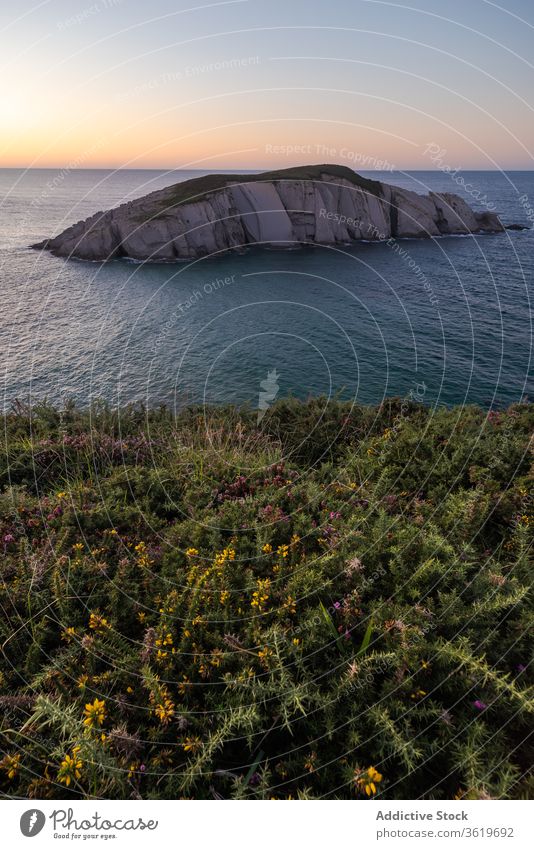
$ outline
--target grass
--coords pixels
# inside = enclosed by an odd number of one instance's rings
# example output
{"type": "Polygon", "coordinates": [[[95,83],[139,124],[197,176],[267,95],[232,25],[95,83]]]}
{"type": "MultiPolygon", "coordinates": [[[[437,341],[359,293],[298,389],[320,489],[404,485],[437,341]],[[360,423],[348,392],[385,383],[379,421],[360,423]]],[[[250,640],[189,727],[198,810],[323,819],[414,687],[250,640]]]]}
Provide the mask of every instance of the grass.
{"type": "MultiPolygon", "coordinates": [[[[299,166],[256,174],[210,174],[178,183],[148,196],[151,200],[148,215],[150,220],[166,215],[169,211],[178,206],[203,200],[210,195],[232,183],[265,182],[284,180],[321,180],[321,175],[325,173],[334,178],[347,180],[366,192],[380,196],[380,182],[363,177],[346,166],[332,164],[330,165],[319,165],[299,166]]],[[[143,198],[143,220],[147,217],[146,198],[143,198]]]]}
{"type": "Polygon", "coordinates": [[[0,621],[0,790],[5,796],[37,798],[232,798],[236,799],[381,798],[387,799],[522,798],[532,794],[530,730],[533,704],[529,678],[532,468],[529,452],[534,408],[527,403],[489,414],[475,407],[436,411],[394,399],[375,409],[316,399],[305,404],[290,400],[274,405],[257,427],[256,412],[231,408],[186,409],[176,418],[167,411],[130,407],[117,412],[99,404],[89,410],[17,407],[5,417],[5,448],[0,465],[1,616],[0,621]]]}

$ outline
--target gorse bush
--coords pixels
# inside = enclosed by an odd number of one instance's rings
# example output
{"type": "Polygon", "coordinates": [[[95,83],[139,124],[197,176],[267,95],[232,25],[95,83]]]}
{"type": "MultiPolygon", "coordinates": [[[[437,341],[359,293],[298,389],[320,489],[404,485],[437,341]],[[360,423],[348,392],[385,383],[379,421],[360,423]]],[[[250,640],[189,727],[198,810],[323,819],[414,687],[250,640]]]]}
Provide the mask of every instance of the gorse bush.
{"type": "Polygon", "coordinates": [[[284,400],[267,412],[258,427],[256,412],[229,408],[185,410],[175,418],[167,411],[132,407],[116,412],[100,404],[88,410],[18,407],[5,417],[5,445],[0,467],[1,622],[0,631],[1,791],[15,797],[306,799],[313,798],[520,798],[530,794],[532,695],[529,682],[531,499],[533,405],[522,404],[494,414],[471,408],[436,411],[394,400],[374,409],[317,399],[306,404],[284,400]]]}

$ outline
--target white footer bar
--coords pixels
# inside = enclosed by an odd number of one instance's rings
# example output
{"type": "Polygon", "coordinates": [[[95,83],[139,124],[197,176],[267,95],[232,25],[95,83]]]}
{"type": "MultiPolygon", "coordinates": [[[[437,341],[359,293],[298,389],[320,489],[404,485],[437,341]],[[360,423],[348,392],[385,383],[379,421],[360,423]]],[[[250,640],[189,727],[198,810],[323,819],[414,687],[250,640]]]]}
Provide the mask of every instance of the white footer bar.
{"type": "Polygon", "coordinates": [[[7,847],[29,846],[42,847],[79,844],[157,848],[180,847],[224,849],[285,849],[292,846],[308,849],[354,849],[371,846],[427,849],[461,845],[531,849],[534,845],[534,835],[532,802],[523,801],[431,802],[379,802],[371,800],[337,801],[307,801],[300,804],[289,801],[87,801],[13,801],[2,802],[1,812],[3,845],[7,847]]]}

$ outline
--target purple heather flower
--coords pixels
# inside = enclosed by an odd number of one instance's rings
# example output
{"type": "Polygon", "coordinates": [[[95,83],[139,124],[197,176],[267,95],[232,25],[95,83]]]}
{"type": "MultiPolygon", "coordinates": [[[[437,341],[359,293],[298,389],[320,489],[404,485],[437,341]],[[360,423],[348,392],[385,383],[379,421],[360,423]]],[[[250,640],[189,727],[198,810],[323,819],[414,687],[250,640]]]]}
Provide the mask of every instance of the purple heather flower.
{"type": "Polygon", "coordinates": [[[335,601],[337,602],[334,602],[333,606],[335,610],[339,610],[341,608],[341,604],[339,601],[335,601]]]}
{"type": "Polygon", "coordinates": [[[478,710],[482,711],[486,709],[487,707],[486,703],[480,700],[476,700],[473,702],[473,706],[478,710]]]}
{"type": "Polygon", "coordinates": [[[141,764],[139,768],[139,771],[142,773],[146,771],[146,766],[145,764],[141,764]]]}
{"type": "Polygon", "coordinates": [[[8,544],[14,542],[14,536],[11,534],[6,534],[4,537],[4,543],[8,544]]]}

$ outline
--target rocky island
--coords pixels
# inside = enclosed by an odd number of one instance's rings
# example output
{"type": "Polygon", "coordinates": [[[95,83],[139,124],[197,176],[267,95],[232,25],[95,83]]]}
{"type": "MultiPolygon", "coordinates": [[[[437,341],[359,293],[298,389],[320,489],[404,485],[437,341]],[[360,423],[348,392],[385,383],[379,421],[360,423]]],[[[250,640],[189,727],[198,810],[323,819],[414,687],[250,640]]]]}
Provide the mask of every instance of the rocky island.
{"type": "Polygon", "coordinates": [[[452,193],[431,193],[423,195],[395,186],[362,177],[348,167],[336,165],[313,165],[255,174],[213,174],[181,182],[76,223],[54,238],[47,239],[31,247],[51,251],[54,255],[96,261],[124,258],[158,261],[188,260],[254,245],[286,247],[301,245],[341,245],[360,240],[374,241],[392,238],[429,237],[457,234],[495,233],[505,229],[495,212],[474,212],[461,197],[452,193]]]}

